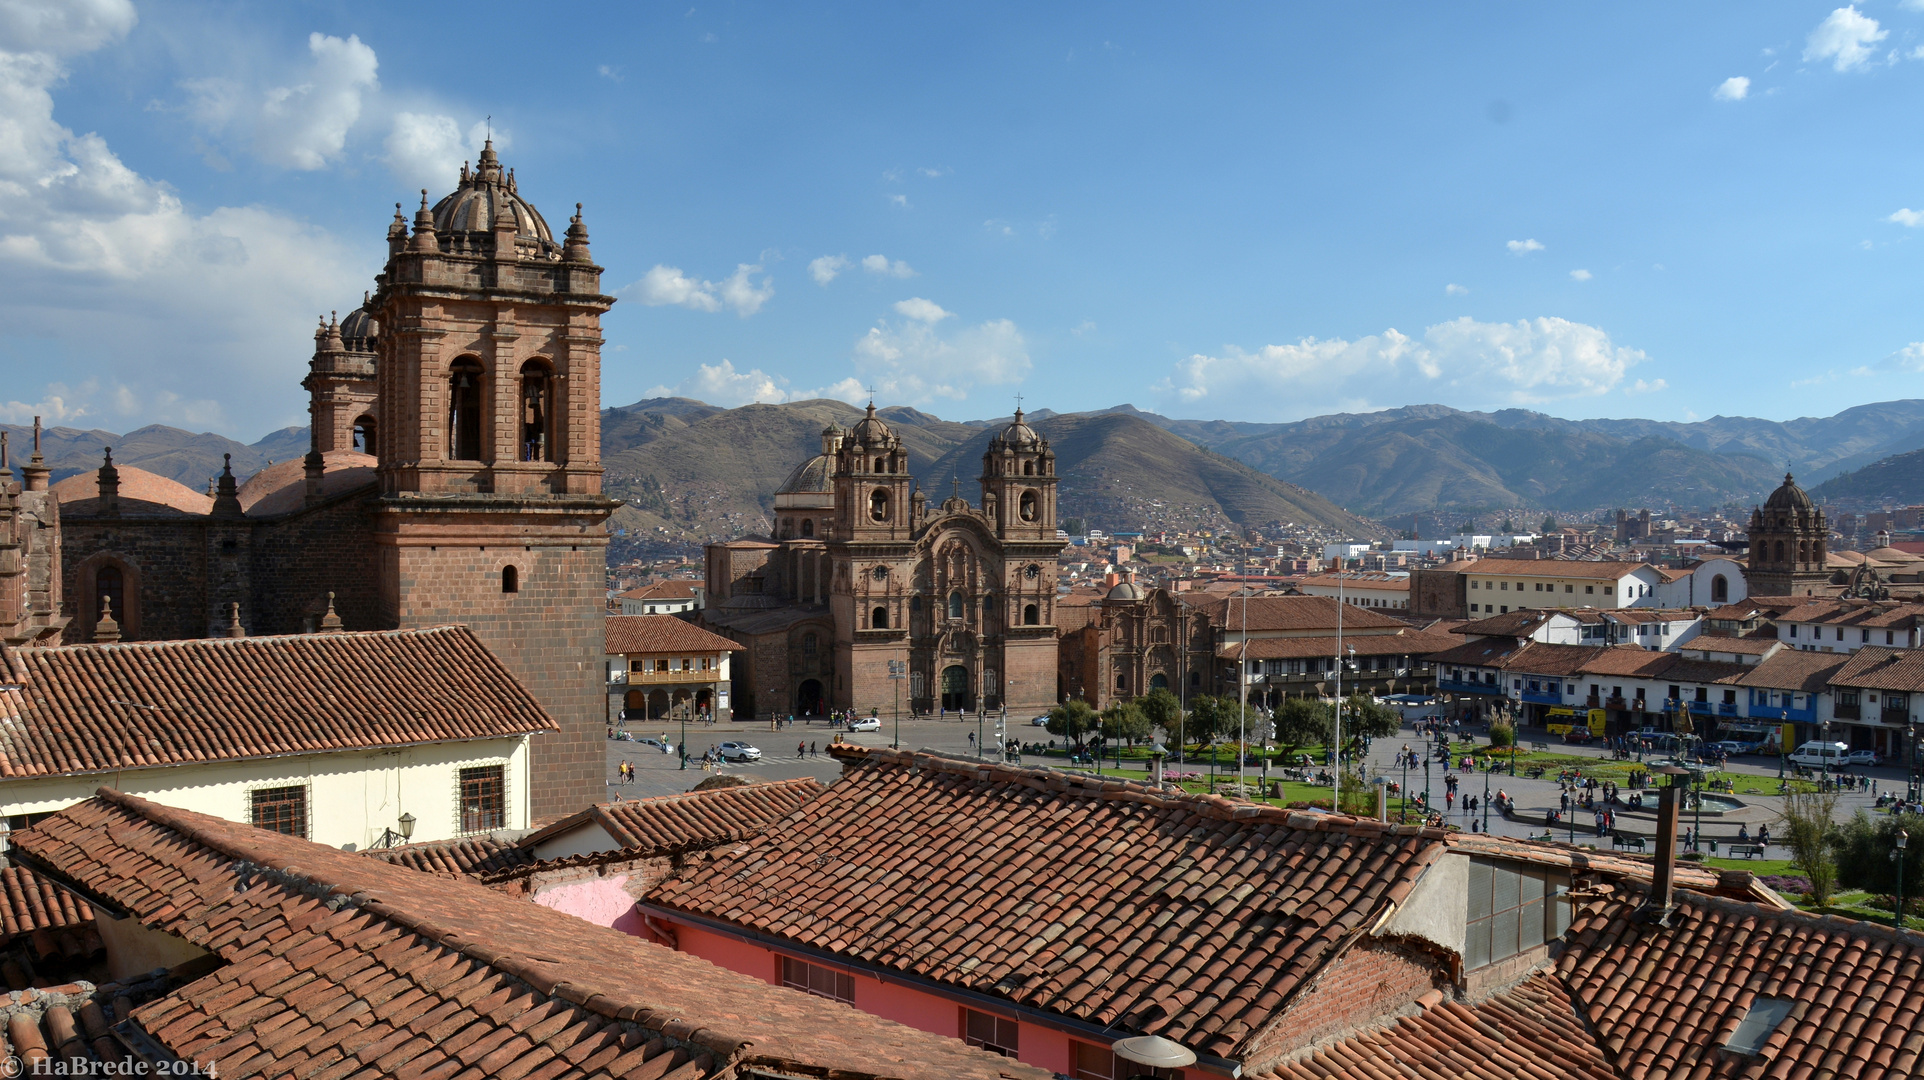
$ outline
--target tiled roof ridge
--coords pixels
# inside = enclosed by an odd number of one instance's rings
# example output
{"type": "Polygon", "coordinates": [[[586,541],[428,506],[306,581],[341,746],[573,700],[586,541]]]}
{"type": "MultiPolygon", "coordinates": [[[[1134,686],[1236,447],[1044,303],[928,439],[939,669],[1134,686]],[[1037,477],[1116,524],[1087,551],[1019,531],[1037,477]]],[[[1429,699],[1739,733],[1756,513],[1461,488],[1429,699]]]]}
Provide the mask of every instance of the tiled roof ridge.
{"type": "MultiPolygon", "coordinates": [[[[64,645],[14,647],[11,652],[30,655],[79,650],[136,650],[159,651],[170,649],[211,648],[246,648],[292,640],[304,642],[344,636],[339,634],[293,633],[292,634],[250,635],[244,638],[197,638],[133,641],[125,640],[108,643],[92,642],[64,645]]],[[[345,635],[354,637],[423,638],[462,632],[471,629],[464,623],[449,623],[431,626],[380,630],[350,631],[345,635]]]]}
{"type": "Polygon", "coordinates": [[[974,777],[982,781],[1072,797],[1145,804],[1157,808],[1188,808],[1204,817],[1228,821],[1277,823],[1294,829],[1344,833],[1355,836],[1381,835],[1416,836],[1433,840],[1447,839],[1447,830],[1411,825],[1401,825],[1346,814],[1320,813],[1243,802],[1218,795],[1157,788],[1143,782],[1109,777],[1091,777],[1048,768],[1014,766],[999,762],[978,761],[928,750],[912,751],[831,743],[830,753],[845,764],[866,762],[882,767],[897,767],[974,777]]]}
{"type": "MultiPolygon", "coordinates": [[[[807,776],[797,778],[687,792],[615,803],[596,804],[589,808],[590,817],[626,848],[646,846],[645,838],[635,836],[609,808],[614,807],[628,808],[633,802],[652,807],[734,801],[744,796],[763,798],[794,790],[808,790],[817,795],[828,786],[815,777],[807,776]]],[[[751,830],[750,836],[768,828],[768,821],[751,830]]],[[[534,833],[520,842],[526,847],[539,833],[534,833]]]]}
{"type": "Polygon", "coordinates": [[[322,900],[331,907],[352,906],[521,981],[546,998],[562,1000],[612,1020],[636,1023],[676,1042],[701,1046],[731,1061],[754,1044],[750,1041],[731,1037],[706,1027],[696,1026],[645,1005],[622,1003],[593,987],[573,984],[549,962],[536,957],[495,950],[359,888],[324,883],[315,879],[297,863],[281,864],[252,845],[233,842],[198,824],[185,812],[102,786],[95,796],[163,827],[243,865],[240,870],[265,870],[270,878],[288,889],[322,900]]]}
{"type": "MultiPolygon", "coordinates": [[[[1466,854],[1508,858],[1605,875],[1614,880],[1641,886],[1649,885],[1655,874],[1655,856],[1643,856],[1571,846],[1558,842],[1532,841],[1489,834],[1455,832],[1446,837],[1449,848],[1466,854]]],[[[1714,895],[1730,899],[1730,893],[1741,891],[1758,899],[1748,902],[1768,907],[1790,907],[1789,903],[1763,885],[1748,871],[1715,871],[1681,862],[1673,868],[1678,887],[1699,889],[1712,896],[1711,890],[1726,890],[1714,895]]]]}

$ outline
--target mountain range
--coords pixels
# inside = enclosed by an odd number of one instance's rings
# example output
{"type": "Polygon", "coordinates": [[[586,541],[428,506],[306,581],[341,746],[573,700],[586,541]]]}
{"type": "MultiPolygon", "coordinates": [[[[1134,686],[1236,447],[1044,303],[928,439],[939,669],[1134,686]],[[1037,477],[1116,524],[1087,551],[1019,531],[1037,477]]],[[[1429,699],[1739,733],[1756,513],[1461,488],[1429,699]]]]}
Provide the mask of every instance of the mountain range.
{"type": "MultiPolygon", "coordinates": [[[[1863,404],[1831,416],[1781,421],[1721,416],[1687,423],[1629,419],[1567,420],[1525,410],[1470,412],[1433,404],[1272,424],[1174,419],[1124,405],[1097,412],[1028,414],[1058,452],[1062,516],[1113,529],[1155,522],[1262,524],[1279,520],[1371,537],[1382,531],[1364,516],[1391,518],[1426,510],[1540,509],[1560,513],[1614,507],[1743,505],[1760,500],[1788,469],[1817,490],[1821,496],[1924,501],[1924,454],[1904,456],[1924,449],[1924,399],[1863,404]]],[[[659,398],[603,411],[603,448],[608,490],[628,502],[617,523],[631,533],[690,539],[764,530],[774,491],[793,467],[818,450],[822,427],[859,420],[861,411],[833,399],[724,408],[685,398],[659,398]]],[[[306,428],[284,428],[252,444],[154,424],[125,434],[60,427],[45,432],[44,451],[58,478],[98,467],[104,447],[113,446],[116,459],[204,489],[230,454],[237,477],[306,452],[306,428]]],[[[907,406],[880,410],[909,445],[913,474],[934,499],[944,497],[952,477],[967,485],[979,472],[979,457],[1001,420],[949,421],[907,406]]],[[[27,457],[29,429],[0,425],[10,432],[16,462],[27,457]]]]}

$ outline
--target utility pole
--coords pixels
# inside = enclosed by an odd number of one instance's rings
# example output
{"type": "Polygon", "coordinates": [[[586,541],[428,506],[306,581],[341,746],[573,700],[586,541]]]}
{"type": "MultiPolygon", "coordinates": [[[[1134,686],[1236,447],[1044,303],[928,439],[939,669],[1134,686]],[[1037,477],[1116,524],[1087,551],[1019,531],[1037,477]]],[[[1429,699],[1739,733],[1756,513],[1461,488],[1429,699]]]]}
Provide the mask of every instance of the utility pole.
{"type": "Polygon", "coordinates": [[[1340,812],[1340,797],[1342,730],[1341,718],[1343,701],[1342,690],[1343,656],[1343,612],[1345,603],[1341,573],[1341,562],[1339,558],[1338,573],[1339,605],[1337,615],[1337,633],[1334,723],[1334,768],[1332,772],[1332,812],[1340,812]]]}

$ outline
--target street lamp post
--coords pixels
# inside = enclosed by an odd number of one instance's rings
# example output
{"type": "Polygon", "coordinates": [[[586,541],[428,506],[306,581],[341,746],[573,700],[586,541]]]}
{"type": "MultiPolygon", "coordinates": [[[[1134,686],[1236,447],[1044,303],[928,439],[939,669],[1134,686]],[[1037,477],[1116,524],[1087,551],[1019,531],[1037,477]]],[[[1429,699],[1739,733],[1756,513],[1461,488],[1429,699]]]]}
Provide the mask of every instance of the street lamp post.
{"type": "Polygon", "coordinates": [[[1432,810],[1430,785],[1431,761],[1426,753],[1423,760],[1425,784],[1425,790],[1423,798],[1423,809],[1427,818],[1432,810]]]}
{"type": "Polygon", "coordinates": [[[1402,776],[1401,792],[1402,796],[1402,812],[1406,821],[1408,806],[1408,772],[1410,749],[1409,744],[1404,744],[1400,757],[1402,776]]]}
{"type": "Polygon", "coordinates": [[[1702,831],[1702,800],[1703,784],[1705,773],[1700,767],[1692,770],[1693,787],[1695,794],[1694,799],[1695,805],[1692,836],[1692,851],[1700,851],[1703,843],[1702,831]]]}
{"type": "Polygon", "coordinates": [[[683,713],[680,718],[680,738],[678,746],[679,754],[679,769],[685,771],[687,767],[688,756],[686,742],[687,713],[683,713]]]}
{"type": "Polygon", "coordinates": [[[1490,770],[1485,768],[1484,772],[1485,782],[1485,790],[1482,799],[1483,823],[1482,833],[1488,834],[1489,828],[1490,770]]]}
{"type": "Polygon", "coordinates": [[[1894,913],[1894,926],[1900,929],[1905,927],[1904,902],[1904,860],[1908,839],[1908,833],[1900,828],[1895,835],[1895,849],[1893,853],[1897,866],[1896,891],[1894,913]]]}

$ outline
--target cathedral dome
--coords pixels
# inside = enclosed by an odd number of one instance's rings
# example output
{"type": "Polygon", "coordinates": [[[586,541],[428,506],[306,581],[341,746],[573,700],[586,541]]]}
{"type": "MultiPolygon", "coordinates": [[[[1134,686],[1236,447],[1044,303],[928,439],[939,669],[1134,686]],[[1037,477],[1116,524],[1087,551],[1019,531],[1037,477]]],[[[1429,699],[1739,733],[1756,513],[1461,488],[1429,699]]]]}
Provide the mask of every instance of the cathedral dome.
{"type": "Polygon", "coordinates": [[[1106,596],[1106,600],[1129,601],[1145,599],[1146,594],[1142,587],[1133,581],[1123,581],[1112,588],[1106,596]]]}
{"type": "Polygon", "coordinates": [[[443,238],[460,233],[492,233],[495,216],[504,209],[514,218],[518,238],[536,243],[544,254],[557,250],[552,233],[541,214],[518,194],[512,173],[503,171],[490,141],[484,148],[473,172],[463,165],[459,187],[434,205],[431,211],[436,234],[443,238]]]}
{"type": "Polygon", "coordinates": [[[340,323],[340,334],[349,349],[357,351],[371,350],[373,341],[378,335],[378,325],[365,306],[355,310],[340,323]]]}
{"type": "Polygon", "coordinates": [[[797,467],[782,484],[776,494],[794,494],[827,493],[833,490],[832,480],[832,461],[827,455],[817,455],[797,467]]]}
{"type": "Polygon", "coordinates": [[[1016,449],[1032,449],[1040,444],[1041,439],[1034,429],[1024,422],[1023,410],[1017,409],[1011,424],[1004,429],[1000,436],[1001,440],[1010,447],[1016,449]]]}
{"type": "Polygon", "coordinates": [[[893,437],[892,431],[886,423],[877,417],[875,407],[872,401],[868,404],[866,417],[857,423],[848,436],[855,444],[865,446],[876,446],[890,441],[893,437]]]}
{"type": "Polygon", "coordinates": [[[1765,504],[1765,509],[1782,510],[1810,510],[1814,508],[1813,502],[1803,489],[1795,483],[1791,474],[1787,472],[1782,485],[1771,494],[1765,504]]]}

